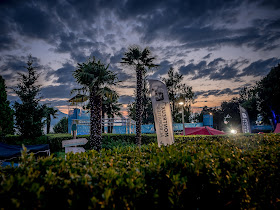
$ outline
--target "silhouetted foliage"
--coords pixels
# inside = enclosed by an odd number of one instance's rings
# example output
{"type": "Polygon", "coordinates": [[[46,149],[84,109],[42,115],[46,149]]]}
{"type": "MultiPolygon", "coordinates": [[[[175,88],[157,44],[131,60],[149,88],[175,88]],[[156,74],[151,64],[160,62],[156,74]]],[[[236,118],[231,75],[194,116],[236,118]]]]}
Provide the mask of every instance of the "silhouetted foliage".
{"type": "Polygon", "coordinates": [[[280,102],[279,104],[280,98],[280,64],[278,64],[278,66],[271,69],[271,70],[268,75],[258,82],[256,86],[259,99],[259,104],[261,111],[262,115],[267,119],[271,118],[272,119],[274,124],[279,123],[280,123],[280,102]]]}
{"type": "Polygon", "coordinates": [[[191,113],[190,108],[191,110],[191,104],[193,103],[194,99],[194,94],[192,90],[192,87],[188,86],[184,83],[182,83],[183,81],[183,75],[178,73],[173,70],[175,69],[171,67],[168,72],[168,77],[166,78],[162,78],[163,81],[166,85],[168,92],[169,99],[171,103],[171,107],[173,119],[173,121],[178,123],[182,122],[182,105],[177,104],[181,101],[185,102],[184,103],[184,108],[183,106],[184,112],[184,122],[189,122],[189,118],[191,113]]]}
{"type": "Polygon", "coordinates": [[[116,74],[109,70],[108,69],[109,65],[104,65],[100,60],[96,61],[94,56],[91,60],[90,58],[86,63],[78,63],[78,68],[74,71],[73,75],[76,80],[82,87],[79,91],[89,92],[90,121],[90,139],[89,141],[91,149],[96,149],[94,150],[101,151],[101,145],[102,135],[101,137],[102,130],[101,126],[102,114],[102,98],[107,90],[108,86],[116,85],[117,81],[116,74]]]}
{"type": "MultiPolygon", "coordinates": [[[[143,99],[142,104],[143,108],[142,121],[143,124],[154,124],[154,118],[152,104],[150,96],[150,93],[147,86],[147,81],[145,76],[143,83],[144,83],[143,92],[143,99]]],[[[128,109],[129,117],[134,120],[136,121],[136,103],[135,101],[128,104],[128,109]]],[[[136,92],[134,92],[134,95],[136,95],[136,92]]]]}
{"type": "Polygon", "coordinates": [[[33,66],[33,61],[31,55],[30,55],[25,68],[28,70],[27,74],[19,73],[18,83],[15,90],[14,90],[19,97],[22,103],[15,102],[14,106],[15,112],[16,126],[18,130],[20,135],[27,139],[31,139],[42,135],[43,123],[42,119],[44,118],[44,112],[43,107],[39,104],[40,98],[38,97],[40,90],[40,85],[37,84],[39,75],[33,66]]]}
{"type": "Polygon", "coordinates": [[[7,95],[5,81],[0,74],[0,135],[14,134],[14,130],[13,125],[14,127],[13,116],[13,111],[10,107],[9,105],[10,103],[7,99],[7,95]]]}
{"type": "Polygon", "coordinates": [[[53,108],[54,107],[48,107],[48,106],[44,104],[43,106],[44,114],[45,119],[46,117],[46,122],[45,120],[47,127],[47,134],[49,134],[50,130],[51,119],[51,115],[53,118],[56,118],[58,110],[53,108]]]}
{"type": "Polygon", "coordinates": [[[63,117],[57,124],[55,124],[53,128],[55,134],[56,133],[68,133],[68,119],[67,117],[63,117]]]}
{"type": "Polygon", "coordinates": [[[140,147],[141,143],[141,127],[142,123],[143,107],[143,78],[148,70],[152,68],[159,66],[153,63],[156,57],[151,56],[151,52],[147,47],[143,50],[141,50],[139,46],[133,46],[128,49],[128,50],[124,55],[124,56],[121,63],[134,67],[136,71],[136,84],[137,82],[136,89],[136,142],[140,147]]]}

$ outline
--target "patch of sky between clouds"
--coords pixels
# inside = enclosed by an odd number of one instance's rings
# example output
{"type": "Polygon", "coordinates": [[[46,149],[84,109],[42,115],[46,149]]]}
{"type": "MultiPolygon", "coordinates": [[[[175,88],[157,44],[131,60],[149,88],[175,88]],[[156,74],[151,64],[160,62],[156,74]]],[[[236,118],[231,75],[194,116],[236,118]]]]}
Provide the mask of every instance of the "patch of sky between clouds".
{"type": "Polygon", "coordinates": [[[70,59],[70,55],[67,53],[55,53],[53,50],[53,46],[41,40],[33,40],[29,42],[25,42],[21,41],[21,45],[27,49],[29,49],[25,52],[28,53],[25,55],[31,54],[31,55],[40,59],[41,65],[47,65],[53,68],[53,69],[57,69],[62,67],[62,63],[66,60],[70,59]]]}

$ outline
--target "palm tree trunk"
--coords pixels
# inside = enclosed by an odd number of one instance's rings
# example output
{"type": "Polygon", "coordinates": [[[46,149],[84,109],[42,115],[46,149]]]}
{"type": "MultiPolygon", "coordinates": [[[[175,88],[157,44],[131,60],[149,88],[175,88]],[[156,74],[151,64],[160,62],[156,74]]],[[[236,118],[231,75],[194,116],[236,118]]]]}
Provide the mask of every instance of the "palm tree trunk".
{"type": "Polygon", "coordinates": [[[105,120],[105,113],[103,109],[102,111],[102,117],[103,121],[102,126],[102,133],[106,132],[105,131],[105,123],[104,118],[105,120]]]}
{"type": "Polygon", "coordinates": [[[102,132],[101,125],[102,101],[101,96],[96,95],[93,90],[90,93],[90,122],[90,148],[95,150],[100,151],[101,149],[101,145],[102,135],[101,130],[102,132]]]}
{"type": "Polygon", "coordinates": [[[48,133],[49,135],[50,129],[51,118],[49,114],[47,117],[47,135],[48,133]]]}
{"type": "Polygon", "coordinates": [[[138,67],[136,70],[137,76],[137,80],[136,97],[136,144],[138,144],[138,146],[141,146],[141,133],[142,115],[143,111],[142,102],[142,95],[143,83],[142,72],[140,68],[138,67]]]}
{"type": "Polygon", "coordinates": [[[113,131],[114,123],[114,116],[113,114],[111,120],[110,133],[114,132],[113,131]]]}

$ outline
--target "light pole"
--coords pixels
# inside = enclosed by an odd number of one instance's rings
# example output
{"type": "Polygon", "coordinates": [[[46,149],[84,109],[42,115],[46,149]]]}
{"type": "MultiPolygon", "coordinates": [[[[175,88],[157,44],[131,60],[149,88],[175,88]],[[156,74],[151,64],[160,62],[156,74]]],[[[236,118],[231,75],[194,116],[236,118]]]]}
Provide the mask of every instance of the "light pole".
{"type": "Polygon", "coordinates": [[[185,135],[185,131],[184,118],[184,102],[180,101],[182,102],[179,102],[179,105],[182,105],[182,116],[183,130],[183,135],[185,135]]]}
{"type": "Polygon", "coordinates": [[[213,113],[212,112],[208,113],[210,114],[210,127],[214,128],[213,123],[213,113]],[[212,118],[212,119],[211,120],[211,118],[212,118]]]}

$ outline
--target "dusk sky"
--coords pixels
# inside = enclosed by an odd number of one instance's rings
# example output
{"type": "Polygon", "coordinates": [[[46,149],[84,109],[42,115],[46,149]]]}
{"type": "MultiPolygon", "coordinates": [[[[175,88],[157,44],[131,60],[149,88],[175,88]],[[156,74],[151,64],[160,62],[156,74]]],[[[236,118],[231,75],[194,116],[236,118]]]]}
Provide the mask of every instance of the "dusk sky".
{"type": "Polygon", "coordinates": [[[239,89],[245,86],[251,87],[280,62],[280,0],[274,0],[245,1],[241,0],[232,1],[216,0],[171,0],[167,1],[153,0],[148,1],[124,0],[93,1],[71,0],[31,0],[27,1],[19,0],[0,0],[0,73],[6,81],[8,96],[8,100],[12,102],[18,99],[12,88],[17,84],[18,72],[24,72],[28,55],[32,54],[35,60],[35,66],[39,66],[42,101],[60,109],[66,111],[71,90],[77,86],[72,74],[78,63],[86,62],[88,58],[94,56],[110,66],[110,70],[116,72],[121,82],[116,89],[121,96],[119,102],[125,104],[134,101],[133,94],[136,84],[135,70],[120,64],[121,59],[130,45],[138,45],[143,48],[148,47],[156,58],[155,63],[161,65],[158,69],[150,72],[148,78],[158,79],[165,77],[170,67],[184,75],[184,82],[193,88],[196,95],[196,102],[192,105],[193,110],[205,106],[211,107],[220,106],[221,102],[238,95],[239,89]]]}

